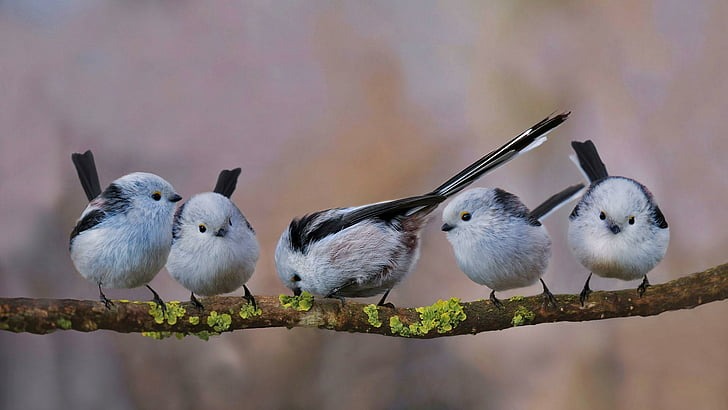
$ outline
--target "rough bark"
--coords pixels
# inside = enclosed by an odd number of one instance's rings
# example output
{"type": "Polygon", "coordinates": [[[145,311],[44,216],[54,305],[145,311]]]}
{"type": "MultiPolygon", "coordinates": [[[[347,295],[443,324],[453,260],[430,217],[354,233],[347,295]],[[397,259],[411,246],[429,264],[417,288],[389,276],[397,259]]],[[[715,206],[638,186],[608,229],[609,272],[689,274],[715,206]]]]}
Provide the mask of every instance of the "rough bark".
{"type": "Polygon", "coordinates": [[[428,338],[485,332],[523,325],[533,325],[550,322],[576,322],[635,316],[650,316],[669,311],[687,309],[728,298],[728,264],[724,264],[662,284],[651,286],[641,299],[635,289],[616,291],[594,291],[584,307],[580,305],[578,295],[557,295],[558,308],[544,307],[542,296],[519,297],[503,300],[504,308],[499,310],[486,300],[460,303],[456,298],[420,308],[398,308],[376,307],[348,300],[344,303],[338,300],[316,298],[312,301],[295,299],[285,307],[278,296],[255,296],[260,312],[254,314],[245,300],[239,297],[217,297],[202,299],[206,309],[202,312],[188,302],[171,302],[166,316],[151,302],[114,301],[114,306],[109,310],[99,301],[55,299],[0,298],[0,330],[46,334],[58,330],[73,330],[85,332],[105,330],[127,333],[139,332],[152,337],[195,335],[204,338],[219,333],[243,329],[278,327],[314,327],[331,330],[419,338],[428,338]]]}

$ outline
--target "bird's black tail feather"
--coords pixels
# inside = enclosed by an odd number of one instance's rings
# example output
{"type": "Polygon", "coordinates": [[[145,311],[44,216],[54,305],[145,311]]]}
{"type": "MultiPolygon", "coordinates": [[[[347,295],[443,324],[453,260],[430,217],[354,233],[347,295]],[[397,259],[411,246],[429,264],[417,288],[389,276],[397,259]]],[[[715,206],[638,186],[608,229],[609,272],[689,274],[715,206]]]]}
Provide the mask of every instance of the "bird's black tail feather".
{"type": "Polygon", "coordinates": [[[102,193],[101,187],[92,151],[88,150],[84,154],[74,153],[71,155],[72,161],[77,171],[79,179],[89,201],[92,200],[102,193]]]}
{"type": "Polygon", "coordinates": [[[549,132],[562,123],[568,118],[570,112],[566,112],[555,116],[550,116],[531,127],[508,142],[499,148],[487,154],[445,182],[430,193],[436,195],[451,196],[457,193],[488,172],[516,157],[520,153],[525,152],[536,147],[545,141],[545,137],[549,132]]]}
{"type": "Polygon", "coordinates": [[[575,152],[580,166],[589,179],[590,182],[592,182],[608,177],[608,173],[605,164],[602,162],[595,146],[591,140],[587,140],[583,142],[572,141],[571,145],[575,152]]]}
{"type": "Polygon", "coordinates": [[[536,220],[540,220],[544,218],[550,213],[569,201],[574,199],[580,191],[584,188],[584,184],[576,184],[578,185],[573,185],[548,198],[541,204],[532,210],[528,215],[536,220]]]}
{"type": "Polygon", "coordinates": [[[234,191],[235,191],[238,178],[241,173],[241,168],[236,168],[231,170],[224,170],[220,172],[216,185],[213,192],[218,193],[227,197],[230,198],[234,191]]]}

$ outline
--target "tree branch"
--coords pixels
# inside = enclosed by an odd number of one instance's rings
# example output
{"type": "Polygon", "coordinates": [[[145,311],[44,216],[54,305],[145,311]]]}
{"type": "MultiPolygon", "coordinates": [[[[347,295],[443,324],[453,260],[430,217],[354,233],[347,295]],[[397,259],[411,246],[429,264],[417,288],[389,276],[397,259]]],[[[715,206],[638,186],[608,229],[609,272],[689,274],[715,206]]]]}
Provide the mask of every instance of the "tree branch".
{"type": "Polygon", "coordinates": [[[151,302],[116,301],[110,310],[98,301],[55,299],[0,298],[0,330],[46,334],[59,329],[82,331],[111,330],[124,333],[141,333],[153,337],[196,335],[203,338],[219,333],[242,329],[278,327],[314,327],[331,330],[405,337],[428,338],[485,332],[518,326],[554,322],[575,322],[634,316],[650,316],[673,310],[688,309],[711,302],[728,299],[728,263],[668,282],[650,287],[644,297],[639,298],[635,289],[592,293],[585,307],[580,306],[578,295],[557,295],[559,308],[545,307],[541,296],[511,298],[503,301],[505,308],[499,311],[488,300],[460,303],[456,298],[420,308],[389,308],[338,300],[301,297],[255,296],[259,308],[256,312],[241,297],[215,297],[204,299],[205,311],[199,311],[189,302],[169,302],[166,315],[151,302]]]}

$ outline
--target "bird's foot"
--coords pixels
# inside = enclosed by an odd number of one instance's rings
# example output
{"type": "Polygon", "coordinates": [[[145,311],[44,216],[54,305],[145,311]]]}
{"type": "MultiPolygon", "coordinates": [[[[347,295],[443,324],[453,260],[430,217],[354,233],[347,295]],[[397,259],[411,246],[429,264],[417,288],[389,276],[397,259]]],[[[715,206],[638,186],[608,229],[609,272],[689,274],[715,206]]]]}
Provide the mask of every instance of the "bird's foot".
{"type": "Polygon", "coordinates": [[[251,304],[254,310],[257,309],[257,305],[254,297],[250,291],[247,287],[248,286],[243,285],[244,291],[243,299],[244,298],[250,304],[251,304]]]}
{"type": "Polygon", "coordinates": [[[190,297],[190,301],[200,312],[204,310],[204,305],[195,297],[194,293],[191,293],[190,297]]]}
{"type": "Polygon", "coordinates": [[[161,309],[163,314],[167,315],[166,314],[167,311],[165,302],[160,298],[156,291],[155,291],[148,285],[145,286],[153,293],[153,300],[161,309]]]}
{"type": "Polygon", "coordinates": [[[384,294],[378,303],[377,306],[380,306],[389,308],[393,309],[395,308],[394,304],[390,302],[384,303],[391,290],[392,289],[388,289],[384,294]]]}
{"type": "Polygon", "coordinates": [[[114,306],[113,302],[109,299],[106,296],[103,292],[101,287],[101,283],[98,284],[100,302],[101,301],[104,304],[106,308],[110,310],[112,305],[113,306],[114,306]]]}
{"type": "Polygon", "coordinates": [[[638,291],[639,297],[642,297],[645,292],[646,292],[647,288],[651,286],[646,275],[645,275],[642,282],[638,287],[637,289],[638,291]]]}
{"type": "Polygon", "coordinates": [[[504,309],[504,307],[502,303],[495,295],[495,290],[492,290],[489,297],[490,300],[496,308],[500,309],[504,309]]]}
{"type": "Polygon", "coordinates": [[[592,291],[589,286],[590,278],[591,280],[592,273],[590,273],[589,276],[586,281],[582,291],[581,290],[579,301],[580,299],[581,306],[584,307],[585,303],[592,292],[592,291]]]}
{"type": "Polygon", "coordinates": [[[542,293],[544,300],[544,306],[547,307],[550,303],[554,308],[558,308],[558,305],[556,299],[552,293],[550,291],[543,280],[544,279],[540,279],[541,282],[543,286],[543,293],[542,293]]]}

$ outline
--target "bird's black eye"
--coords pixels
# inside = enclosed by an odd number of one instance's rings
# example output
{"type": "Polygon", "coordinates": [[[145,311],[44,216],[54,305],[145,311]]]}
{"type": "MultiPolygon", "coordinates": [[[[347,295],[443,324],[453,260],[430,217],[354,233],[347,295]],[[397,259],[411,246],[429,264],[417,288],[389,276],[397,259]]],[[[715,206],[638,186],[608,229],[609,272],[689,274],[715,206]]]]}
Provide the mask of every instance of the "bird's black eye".
{"type": "Polygon", "coordinates": [[[461,220],[466,221],[467,221],[471,220],[472,216],[469,212],[462,212],[460,216],[461,220]]]}
{"type": "Polygon", "coordinates": [[[301,281],[301,277],[297,274],[294,274],[292,278],[292,281],[296,282],[301,281]]]}
{"type": "Polygon", "coordinates": [[[155,191],[151,196],[155,201],[157,201],[161,200],[162,197],[160,192],[159,191],[155,191]]]}
{"type": "Polygon", "coordinates": [[[205,225],[204,224],[200,224],[198,227],[200,233],[205,233],[207,229],[205,225]]]}
{"type": "Polygon", "coordinates": [[[606,219],[606,215],[604,211],[601,211],[599,215],[600,220],[604,220],[606,219]]]}
{"type": "Polygon", "coordinates": [[[635,218],[634,216],[630,216],[628,220],[628,222],[631,226],[632,225],[635,223],[635,218]]]}

